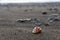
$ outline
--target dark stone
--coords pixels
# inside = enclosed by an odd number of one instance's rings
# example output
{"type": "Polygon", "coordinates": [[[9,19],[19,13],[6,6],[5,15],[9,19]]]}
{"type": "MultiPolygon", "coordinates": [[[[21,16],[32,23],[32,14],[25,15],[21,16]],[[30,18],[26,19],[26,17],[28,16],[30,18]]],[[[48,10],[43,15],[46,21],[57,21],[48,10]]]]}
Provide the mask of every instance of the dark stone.
{"type": "Polygon", "coordinates": [[[29,10],[26,9],[23,11],[27,12],[29,10]]]}
{"type": "Polygon", "coordinates": [[[47,24],[46,22],[45,26],[49,26],[48,22],[47,24]]]}
{"type": "Polygon", "coordinates": [[[42,12],[42,14],[47,14],[47,12],[42,12]]]}

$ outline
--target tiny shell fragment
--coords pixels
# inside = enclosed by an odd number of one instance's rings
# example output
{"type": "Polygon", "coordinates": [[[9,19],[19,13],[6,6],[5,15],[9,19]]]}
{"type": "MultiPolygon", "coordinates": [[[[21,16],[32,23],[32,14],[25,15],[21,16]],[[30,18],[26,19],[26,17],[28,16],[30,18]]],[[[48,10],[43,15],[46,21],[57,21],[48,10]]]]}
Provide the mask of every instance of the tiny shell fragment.
{"type": "Polygon", "coordinates": [[[41,33],[41,28],[39,27],[34,27],[34,30],[33,28],[32,33],[41,33]]]}

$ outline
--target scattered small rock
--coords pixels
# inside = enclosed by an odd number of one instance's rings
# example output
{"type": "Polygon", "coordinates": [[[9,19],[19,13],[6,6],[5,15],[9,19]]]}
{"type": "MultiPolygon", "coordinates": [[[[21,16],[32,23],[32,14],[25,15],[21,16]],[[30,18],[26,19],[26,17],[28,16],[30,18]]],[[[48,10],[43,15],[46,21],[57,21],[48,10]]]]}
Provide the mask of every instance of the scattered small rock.
{"type": "Polygon", "coordinates": [[[33,28],[32,33],[36,34],[37,33],[41,33],[42,29],[41,28],[37,26],[38,27],[34,27],[34,30],[33,28]]]}
{"type": "Polygon", "coordinates": [[[48,16],[52,17],[56,17],[60,15],[58,14],[52,14],[48,16]]]}
{"type": "Polygon", "coordinates": [[[26,9],[23,11],[27,12],[29,10],[26,9]]]}
{"type": "Polygon", "coordinates": [[[49,26],[48,22],[47,24],[46,22],[45,26],[49,26]]]}
{"type": "Polygon", "coordinates": [[[30,22],[32,20],[30,18],[27,18],[23,19],[17,19],[16,22],[25,23],[26,22],[30,22]]]}
{"type": "Polygon", "coordinates": [[[47,14],[47,12],[42,12],[42,14],[47,14]]]}
{"type": "Polygon", "coordinates": [[[53,9],[56,11],[58,11],[58,9],[56,8],[53,9]]]}
{"type": "Polygon", "coordinates": [[[47,9],[51,11],[53,9],[51,8],[47,9]]]}

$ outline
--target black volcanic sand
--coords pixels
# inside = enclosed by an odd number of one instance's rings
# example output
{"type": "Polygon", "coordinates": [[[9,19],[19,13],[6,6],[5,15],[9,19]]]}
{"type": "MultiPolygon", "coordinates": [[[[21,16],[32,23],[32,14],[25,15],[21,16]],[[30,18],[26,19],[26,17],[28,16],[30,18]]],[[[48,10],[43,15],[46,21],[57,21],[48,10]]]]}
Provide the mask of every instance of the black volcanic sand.
{"type": "MultiPolygon", "coordinates": [[[[23,18],[39,18],[43,24],[44,23],[46,22],[48,17],[50,16],[48,15],[59,13],[59,11],[55,13],[56,12],[51,12],[46,9],[51,8],[49,7],[41,7],[35,6],[37,7],[31,6],[30,7],[26,8],[28,7],[20,7],[22,8],[18,7],[8,7],[10,8],[4,7],[0,7],[0,40],[60,40],[60,22],[55,22],[51,24],[49,25],[51,26],[47,26],[41,25],[40,27],[42,28],[42,32],[38,34],[32,34],[32,32],[31,32],[34,27],[34,24],[32,23],[20,23],[16,22],[16,19],[23,18]],[[42,12],[39,11],[45,11],[49,12],[45,15],[41,14],[42,12]],[[29,11],[30,8],[32,8],[32,11],[29,11]],[[28,9],[28,11],[23,11],[26,9],[28,9]]],[[[57,6],[58,10],[60,6],[57,6]]],[[[52,8],[54,8],[53,6],[52,8]]]]}

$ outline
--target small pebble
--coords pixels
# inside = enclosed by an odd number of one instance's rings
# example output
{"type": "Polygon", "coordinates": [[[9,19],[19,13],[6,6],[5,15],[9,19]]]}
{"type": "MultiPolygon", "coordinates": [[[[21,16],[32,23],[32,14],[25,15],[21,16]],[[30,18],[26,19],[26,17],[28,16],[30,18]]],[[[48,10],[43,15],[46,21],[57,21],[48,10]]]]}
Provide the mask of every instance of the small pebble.
{"type": "Polygon", "coordinates": [[[41,33],[41,31],[42,31],[40,27],[34,27],[34,30],[33,28],[32,33],[41,33]]]}

